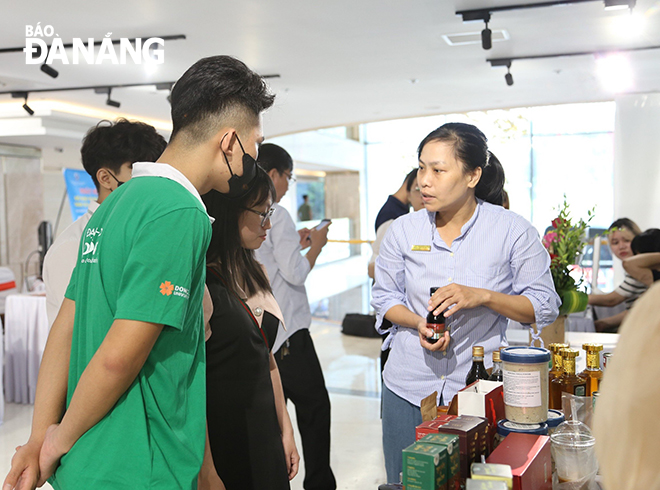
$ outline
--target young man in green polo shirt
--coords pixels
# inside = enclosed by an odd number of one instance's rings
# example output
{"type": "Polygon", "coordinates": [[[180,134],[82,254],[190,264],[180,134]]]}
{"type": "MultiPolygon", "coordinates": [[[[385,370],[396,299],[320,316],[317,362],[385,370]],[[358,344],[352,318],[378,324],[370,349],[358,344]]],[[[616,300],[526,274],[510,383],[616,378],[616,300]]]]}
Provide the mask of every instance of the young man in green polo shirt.
{"type": "Polygon", "coordinates": [[[135,163],[131,180],[114,192],[94,214],[83,233],[78,261],[62,306],[52,328],[41,365],[30,441],[18,449],[3,488],[33,488],[48,479],[56,489],[194,489],[203,460],[205,434],[205,366],[202,304],[205,276],[205,255],[211,233],[210,220],[199,195],[215,189],[231,198],[244,194],[256,172],[254,161],[262,136],[260,114],[274,102],[263,80],[239,61],[224,55],[200,60],[187,71],[176,84],[171,93],[173,131],[170,143],[157,163],[135,163]]]}

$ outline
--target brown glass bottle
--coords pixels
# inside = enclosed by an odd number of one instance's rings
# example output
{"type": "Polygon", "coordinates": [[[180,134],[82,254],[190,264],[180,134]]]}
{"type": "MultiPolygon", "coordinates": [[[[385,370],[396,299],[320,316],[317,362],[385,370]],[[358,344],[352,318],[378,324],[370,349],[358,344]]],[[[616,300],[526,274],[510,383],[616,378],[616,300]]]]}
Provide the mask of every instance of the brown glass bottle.
{"type": "Polygon", "coordinates": [[[559,350],[569,348],[569,345],[564,343],[552,343],[548,345],[548,349],[551,351],[552,357],[552,365],[549,371],[549,382],[558,377],[563,373],[562,356],[559,350]]]}
{"type": "Polygon", "coordinates": [[[466,378],[466,386],[471,384],[480,379],[488,380],[489,376],[484,364],[484,350],[483,346],[473,346],[472,351],[473,361],[472,366],[466,378]]]}
{"type": "Polygon", "coordinates": [[[488,379],[491,381],[496,381],[503,382],[503,376],[502,365],[500,355],[500,350],[493,352],[492,356],[493,364],[493,368],[490,375],[488,379]]]}
{"type": "Polygon", "coordinates": [[[600,353],[603,349],[603,344],[585,343],[582,347],[586,353],[586,369],[579,374],[587,380],[586,391],[586,395],[591,396],[594,392],[598,392],[603,373],[600,366],[600,353]]]}
{"type": "MultiPolygon", "coordinates": [[[[442,311],[438,316],[434,315],[434,311],[430,311],[427,315],[426,322],[426,326],[434,332],[432,336],[425,339],[430,343],[434,344],[443,337],[445,330],[445,317],[442,311]]],[[[433,286],[430,290],[430,295],[432,296],[438,288],[433,286]]]]}
{"type": "Polygon", "coordinates": [[[551,383],[551,392],[549,408],[562,410],[562,393],[565,392],[575,395],[582,396],[586,396],[586,388],[587,380],[581,376],[575,374],[575,359],[578,355],[578,351],[574,349],[562,349],[561,352],[563,360],[562,364],[564,372],[560,377],[554,379],[551,383]]]}

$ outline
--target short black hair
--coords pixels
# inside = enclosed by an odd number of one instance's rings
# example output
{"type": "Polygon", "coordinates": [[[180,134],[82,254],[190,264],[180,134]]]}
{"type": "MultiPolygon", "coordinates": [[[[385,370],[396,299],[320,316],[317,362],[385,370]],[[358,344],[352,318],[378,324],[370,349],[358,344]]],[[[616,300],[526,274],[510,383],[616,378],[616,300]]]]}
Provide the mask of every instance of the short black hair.
{"type": "Polygon", "coordinates": [[[302,195],[303,200],[304,199],[306,199],[309,197],[307,196],[309,195],[306,194],[302,195]]]}
{"type": "Polygon", "coordinates": [[[103,120],[89,130],[83,140],[81,151],[83,167],[91,177],[98,191],[100,186],[96,175],[99,169],[104,168],[108,169],[117,174],[123,164],[142,161],[155,162],[163,152],[166,146],[166,141],[151,125],[141,122],[121,118],[114,122],[103,120]]]}
{"type": "Polygon", "coordinates": [[[270,143],[260,145],[258,157],[258,165],[268,173],[271,169],[276,169],[280,175],[287,171],[290,172],[293,170],[293,160],[289,153],[283,148],[277,145],[270,143]]]}
{"type": "Polygon", "coordinates": [[[418,170],[418,168],[416,168],[407,174],[404,180],[406,187],[407,192],[410,192],[415,181],[417,176],[418,170]]]}
{"type": "Polygon", "coordinates": [[[205,141],[213,135],[227,119],[233,117],[239,121],[248,117],[249,124],[257,124],[259,114],[273,105],[275,96],[271,94],[263,78],[251,70],[241,61],[229,56],[214,56],[201,59],[189,68],[175,84],[170,95],[172,121],[173,125],[172,141],[180,131],[185,130],[190,141],[197,142],[205,141]]]}
{"type": "Polygon", "coordinates": [[[631,248],[634,254],[653,253],[660,252],[660,229],[654,228],[646,230],[633,238],[631,244],[631,248]]]}

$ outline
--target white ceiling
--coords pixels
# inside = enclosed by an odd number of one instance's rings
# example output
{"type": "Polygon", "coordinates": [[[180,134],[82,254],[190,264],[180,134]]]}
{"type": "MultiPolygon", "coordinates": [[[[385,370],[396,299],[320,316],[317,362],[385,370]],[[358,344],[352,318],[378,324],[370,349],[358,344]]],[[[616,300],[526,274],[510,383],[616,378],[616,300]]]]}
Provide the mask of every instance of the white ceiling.
{"type": "MultiPolygon", "coordinates": [[[[624,11],[605,11],[600,1],[565,6],[493,13],[490,29],[505,29],[511,37],[485,52],[480,45],[448,46],[441,35],[481,31],[483,22],[463,23],[454,10],[521,3],[517,0],[335,0],[327,3],[310,0],[237,0],[233,1],[117,0],[110,2],[73,0],[3,1],[0,23],[0,49],[25,45],[25,25],[52,25],[65,44],[76,38],[100,40],[110,31],[113,38],[185,34],[188,40],[165,42],[165,63],[149,74],[141,65],[63,65],[57,61],[52,65],[61,73],[57,79],[48,78],[36,65],[26,65],[24,53],[0,54],[0,91],[175,80],[198,58],[218,54],[236,55],[260,74],[280,74],[282,78],[269,80],[278,101],[265,117],[264,129],[267,136],[369,121],[474,110],[588,101],[612,100],[613,94],[604,90],[596,74],[594,56],[567,57],[514,62],[511,70],[516,84],[510,87],[504,83],[505,68],[491,68],[486,58],[576,52],[660,45],[660,1],[638,0],[634,13],[645,24],[631,33],[618,26],[630,16],[624,11]]],[[[121,112],[152,119],[170,120],[166,93],[150,88],[114,89],[112,98],[121,102],[121,112]]],[[[660,50],[629,53],[634,76],[634,92],[660,91],[660,50]]],[[[30,101],[44,99],[65,101],[106,110],[105,97],[89,91],[31,94],[30,101]]],[[[39,145],[39,136],[0,138],[1,142],[39,145]]],[[[12,101],[9,95],[1,95],[0,103],[12,101]]]]}

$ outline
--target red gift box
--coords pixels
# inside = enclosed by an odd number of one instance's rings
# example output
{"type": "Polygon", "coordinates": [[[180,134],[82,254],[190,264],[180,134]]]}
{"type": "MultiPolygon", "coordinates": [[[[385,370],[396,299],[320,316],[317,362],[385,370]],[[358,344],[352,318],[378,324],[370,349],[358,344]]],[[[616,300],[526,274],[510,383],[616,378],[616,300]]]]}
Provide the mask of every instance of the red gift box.
{"type": "Polygon", "coordinates": [[[510,433],[498,446],[487,459],[487,463],[504,464],[508,465],[512,468],[513,480],[513,490],[552,490],[551,442],[549,436],[515,433],[510,433]]]}
{"type": "Polygon", "coordinates": [[[439,428],[451,420],[458,418],[454,415],[440,415],[433,420],[424,422],[416,427],[416,440],[419,440],[426,435],[439,432],[439,428]]]}

